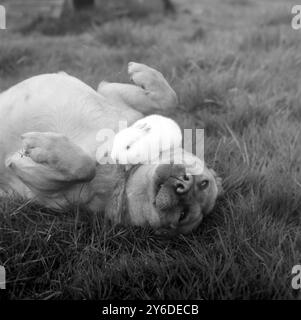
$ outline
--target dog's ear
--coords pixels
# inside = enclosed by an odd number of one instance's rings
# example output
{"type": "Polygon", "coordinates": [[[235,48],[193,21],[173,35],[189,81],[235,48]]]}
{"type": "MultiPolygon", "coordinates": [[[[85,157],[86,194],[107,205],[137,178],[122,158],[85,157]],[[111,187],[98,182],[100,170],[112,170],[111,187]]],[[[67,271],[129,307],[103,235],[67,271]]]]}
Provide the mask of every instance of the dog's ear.
{"type": "Polygon", "coordinates": [[[222,178],[218,176],[216,172],[214,171],[216,170],[210,169],[209,169],[210,171],[213,175],[215,179],[218,190],[218,192],[217,196],[219,197],[224,195],[224,190],[222,184],[222,178]]]}

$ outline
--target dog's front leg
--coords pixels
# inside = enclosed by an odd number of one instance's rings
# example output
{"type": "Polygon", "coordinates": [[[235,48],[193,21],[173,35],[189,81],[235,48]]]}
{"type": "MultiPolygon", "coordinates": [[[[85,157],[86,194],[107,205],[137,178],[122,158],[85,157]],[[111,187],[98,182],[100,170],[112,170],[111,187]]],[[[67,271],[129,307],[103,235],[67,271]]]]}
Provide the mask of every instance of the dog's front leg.
{"type": "Polygon", "coordinates": [[[6,166],[13,171],[15,175],[33,191],[39,193],[54,193],[66,189],[75,184],[89,181],[93,179],[95,175],[96,165],[95,161],[78,146],[72,142],[65,136],[57,133],[49,132],[32,132],[22,135],[23,145],[23,149],[9,156],[6,160],[6,166]]]}

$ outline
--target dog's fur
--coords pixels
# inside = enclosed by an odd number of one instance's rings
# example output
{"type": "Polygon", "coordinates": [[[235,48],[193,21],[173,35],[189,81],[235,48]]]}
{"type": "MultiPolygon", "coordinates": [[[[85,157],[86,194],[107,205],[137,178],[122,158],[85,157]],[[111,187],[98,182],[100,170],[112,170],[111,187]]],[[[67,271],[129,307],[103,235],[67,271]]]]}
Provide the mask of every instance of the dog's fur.
{"type": "MultiPolygon", "coordinates": [[[[142,118],[144,113],[157,113],[177,106],[177,97],[161,73],[142,64],[129,63],[129,74],[135,84],[100,83],[97,92],[79,80],[64,73],[40,75],[21,82],[0,95],[0,188],[6,192],[16,192],[26,198],[33,199],[49,207],[61,209],[75,202],[83,204],[94,212],[105,211],[106,217],[116,223],[126,223],[134,225],[151,225],[161,233],[175,234],[189,232],[201,222],[204,215],[211,211],[217,198],[219,181],[213,171],[204,167],[201,174],[189,175],[185,165],[167,164],[142,164],[125,170],[124,166],[113,164],[99,164],[96,160],[97,151],[101,144],[95,137],[101,128],[112,129],[117,133],[119,120],[126,120],[129,125],[142,118]]],[[[185,151],[184,156],[188,161],[196,157],[185,151]]]]}

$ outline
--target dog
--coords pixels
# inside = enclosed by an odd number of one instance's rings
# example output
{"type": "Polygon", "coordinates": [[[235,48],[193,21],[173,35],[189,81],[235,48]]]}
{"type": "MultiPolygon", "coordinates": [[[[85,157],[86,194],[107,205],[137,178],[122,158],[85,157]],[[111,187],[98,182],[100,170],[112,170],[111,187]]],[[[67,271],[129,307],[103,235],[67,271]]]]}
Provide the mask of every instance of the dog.
{"type": "Polygon", "coordinates": [[[178,102],[176,94],[160,72],[143,64],[130,62],[128,66],[128,72],[133,84],[128,84],[101,82],[96,91],[81,81],[63,72],[39,75],[26,80],[0,94],[0,189],[7,194],[16,193],[27,199],[31,199],[47,207],[61,211],[71,204],[77,203],[83,205],[93,212],[104,212],[105,218],[116,224],[143,226],[149,225],[156,230],[157,234],[171,236],[188,233],[197,228],[205,216],[211,212],[221,189],[221,181],[212,169],[208,169],[204,163],[194,155],[181,149],[182,136],[178,125],[171,119],[158,115],[176,108],[178,102]],[[143,155],[143,149],[158,142],[162,143],[154,157],[157,161],[148,163],[143,155]],[[111,144],[101,140],[101,135],[109,130],[117,133],[111,144]],[[169,150],[166,142],[169,138],[173,144],[173,151],[166,156],[169,150]],[[121,120],[131,126],[118,132],[121,120]],[[121,158],[126,158],[127,164],[119,163],[121,158]],[[172,153],[172,162],[163,161],[170,158],[172,153]],[[188,163],[196,163],[193,169],[188,163]],[[143,114],[153,114],[147,118],[143,114]],[[106,158],[107,162],[101,161],[106,158]]]}

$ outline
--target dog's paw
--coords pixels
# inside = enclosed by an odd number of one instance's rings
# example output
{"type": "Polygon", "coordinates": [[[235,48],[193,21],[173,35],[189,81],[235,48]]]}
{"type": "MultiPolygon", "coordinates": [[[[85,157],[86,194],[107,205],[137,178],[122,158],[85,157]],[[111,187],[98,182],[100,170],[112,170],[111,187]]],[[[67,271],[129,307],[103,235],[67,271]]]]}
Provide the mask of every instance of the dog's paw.
{"type": "Polygon", "coordinates": [[[24,149],[22,149],[10,155],[5,159],[5,165],[6,167],[11,169],[14,170],[17,168],[19,168],[33,166],[35,162],[30,158],[24,155],[24,149]]]}
{"type": "Polygon", "coordinates": [[[68,145],[68,140],[64,135],[56,133],[50,132],[30,132],[24,134],[21,136],[23,148],[24,156],[29,157],[37,163],[43,164],[47,164],[51,166],[55,166],[59,159],[59,153],[65,150],[64,146],[68,145]]]}
{"type": "Polygon", "coordinates": [[[131,61],[128,65],[128,73],[132,81],[138,86],[139,86],[145,90],[150,92],[156,90],[166,85],[166,81],[163,76],[160,72],[143,64],[132,62],[131,61]]]}
{"type": "Polygon", "coordinates": [[[150,99],[157,103],[162,109],[174,108],[178,104],[178,100],[175,91],[171,88],[161,72],[160,72],[155,69],[151,68],[146,65],[133,62],[130,62],[128,66],[128,72],[132,81],[138,86],[142,88],[150,99]]]}
{"type": "Polygon", "coordinates": [[[182,143],[182,135],[181,130],[175,121],[165,117],[157,115],[152,115],[139,120],[130,127],[119,132],[115,137],[111,153],[111,157],[116,163],[125,164],[150,163],[156,163],[162,152],[181,147],[182,143]]]}

